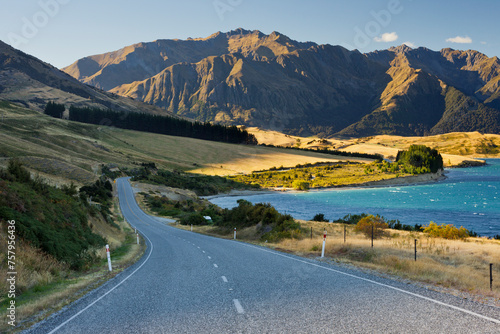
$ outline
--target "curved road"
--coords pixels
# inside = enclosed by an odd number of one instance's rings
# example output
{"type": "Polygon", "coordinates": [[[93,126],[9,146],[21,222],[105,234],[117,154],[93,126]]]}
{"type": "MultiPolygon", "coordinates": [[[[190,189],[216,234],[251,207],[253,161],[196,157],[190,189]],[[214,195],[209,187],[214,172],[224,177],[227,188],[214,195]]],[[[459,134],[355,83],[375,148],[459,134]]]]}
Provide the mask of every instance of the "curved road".
{"type": "Polygon", "coordinates": [[[127,179],[117,179],[121,210],[126,219],[142,233],[148,244],[146,254],[140,261],[105,284],[56,314],[29,329],[28,333],[275,333],[500,333],[500,309],[482,305],[399,282],[368,275],[364,273],[290,255],[235,241],[215,238],[173,228],[146,214],[138,207],[127,179]]]}

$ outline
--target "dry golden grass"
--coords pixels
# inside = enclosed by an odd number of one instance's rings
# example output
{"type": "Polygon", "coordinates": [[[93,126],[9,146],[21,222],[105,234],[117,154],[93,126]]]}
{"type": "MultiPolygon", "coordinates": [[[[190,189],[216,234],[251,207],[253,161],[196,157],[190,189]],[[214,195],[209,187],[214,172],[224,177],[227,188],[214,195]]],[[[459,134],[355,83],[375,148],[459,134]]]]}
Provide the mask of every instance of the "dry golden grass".
{"type": "Polygon", "coordinates": [[[480,134],[479,132],[461,133],[451,133],[440,135],[421,137],[408,137],[384,135],[362,138],[343,139],[333,138],[329,138],[325,140],[314,136],[310,137],[304,137],[290,136],[274,131],[267,131],[256,128],[248,128],[249,132],[255,135],[259,143],[263,143],[278,146],[295,146],[299,141],[302,148],[325,148],[336,149],[351,152],[368,153],[372,154],[376,153],[381,154],[386,158],[394,158],[399,150],[407,149],[412,144],[426,145],[430,147],[435,148],[442,154],[445,167],[458,165],[466,160],[473,160],[473,158],[485,158],[498,157],[499,153],[484,154],[480,148],[482,143],[493,146],[500,146],[500,135],[488,134],[480,134]]]}

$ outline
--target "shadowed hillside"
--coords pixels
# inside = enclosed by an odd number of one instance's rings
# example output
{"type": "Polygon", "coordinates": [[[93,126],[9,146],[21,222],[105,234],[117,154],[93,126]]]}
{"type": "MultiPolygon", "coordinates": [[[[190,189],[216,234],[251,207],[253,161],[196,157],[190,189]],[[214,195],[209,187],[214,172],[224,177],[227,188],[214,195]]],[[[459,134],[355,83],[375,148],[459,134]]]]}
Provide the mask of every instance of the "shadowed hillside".
{"type": "Polygon", "coordinates": [[[182,40],[160,40],[132,45],[117,51],[89,57],[79,60],[64,70],[82,82],[161,107],[170,112],[204,121],[214,121],[248,125],[300,135],[316,134],[322,136],[339,135],[356,137],[381,134],[412,135],[428,135],[454,131],[478,131],[486,133],[498,133],[500,128],[500,62],[497,57],[490,58],[474,50],[461,51],[446,49],[437,52],[424,48],[412,49],[404,45],[366,54],[336,46],[297,42],[277,32],[266,35],[261,32],[238,29],[227,33],[217,33],[205,38],[182,40]]]}

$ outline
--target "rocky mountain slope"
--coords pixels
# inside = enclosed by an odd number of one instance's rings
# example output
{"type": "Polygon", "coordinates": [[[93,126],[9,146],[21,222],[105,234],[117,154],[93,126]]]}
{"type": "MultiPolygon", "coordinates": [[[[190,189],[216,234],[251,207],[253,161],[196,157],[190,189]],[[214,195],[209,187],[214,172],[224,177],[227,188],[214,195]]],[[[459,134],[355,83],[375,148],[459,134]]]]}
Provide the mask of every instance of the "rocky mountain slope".
{"type": "Polygon", "coordinates": [[[454,131],[477,131],[500,134],[500,61],[473,50],[461,51],[446,49],[437,52],[424,48],[412,49],[404,45],[366,54],[336,46],[297,42],[277,32],[266,35],[260,32],[238,29],[227,33],[217,33],[205,38],[182,40],[158,40],[154,42],[135,44],[114,52],[81,59],[63,70],[82,82],[125,96],[158,106],[170,112],[198,119],[247,125],[299,134],[362,136],[378,134],[425,135],[454,131]]]}
{"type": "Polygon", "coordinates": [[[24,53],[0,41],[0,100],[15,102],[29,108],[40,111],[44,109],[46,104],[50,101],[70,105],[96,107],[105,109],[109,108],[120,111],[128,111],[158,113],[166,113],[157,107],[149,105],[129,98],[123,97],[83,84],[64,72],[34,57],[24,53]]]}

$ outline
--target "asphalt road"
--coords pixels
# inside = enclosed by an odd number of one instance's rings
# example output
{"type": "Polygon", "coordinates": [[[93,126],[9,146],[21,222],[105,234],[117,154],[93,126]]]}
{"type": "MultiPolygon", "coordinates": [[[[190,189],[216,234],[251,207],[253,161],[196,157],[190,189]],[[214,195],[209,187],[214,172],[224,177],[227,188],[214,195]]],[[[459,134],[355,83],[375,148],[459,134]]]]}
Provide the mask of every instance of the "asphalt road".
{"type": "Polygon", "coordinates": [[[126,219],[141,232],[147,241],[148,248],[142,260],[105,284],[51,317],[29,329],[28,333],[275,333],[500,333],[500,309],[479,304],[396,281],[386,279],[312,260],[305,259],[236,241],[219,239],[173,228],[141,211],[134,199],[132,189],[126,179],[119,179],[117,183],[122,211],[126,219]]]}

